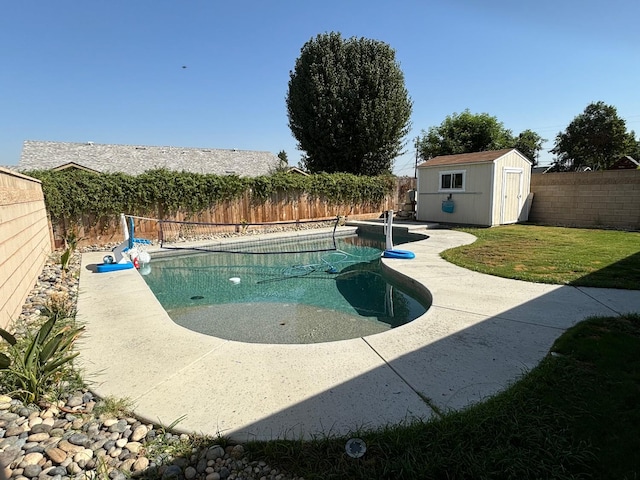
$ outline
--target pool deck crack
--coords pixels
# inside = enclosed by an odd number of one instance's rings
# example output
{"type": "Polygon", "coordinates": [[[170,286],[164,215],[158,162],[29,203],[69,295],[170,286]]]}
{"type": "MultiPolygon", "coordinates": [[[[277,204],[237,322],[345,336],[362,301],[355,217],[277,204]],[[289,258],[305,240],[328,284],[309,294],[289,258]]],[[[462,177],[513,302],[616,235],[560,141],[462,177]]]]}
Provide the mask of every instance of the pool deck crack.
{"type": "Polygon", "coordinates": [[[577,286],[573,286],[577,291],[588,297],[601,305],[615,313],[616,315],[621,316],[622,312],[616,310],[608,304],[600,300],[586,291],[585,292],[584,287],[577,286]]]}
{"type": "Polygon", "coordinates": [[[402,382],[406,384],[408,388],[412,391],[440,418],[443,416],[443,413],[439,407],[437,407],[431,399],[418,390],[395,368],[380,353],[367,341],[365,337],[361,337],[362,341],[381,359],[384,363],[402,382]]]}

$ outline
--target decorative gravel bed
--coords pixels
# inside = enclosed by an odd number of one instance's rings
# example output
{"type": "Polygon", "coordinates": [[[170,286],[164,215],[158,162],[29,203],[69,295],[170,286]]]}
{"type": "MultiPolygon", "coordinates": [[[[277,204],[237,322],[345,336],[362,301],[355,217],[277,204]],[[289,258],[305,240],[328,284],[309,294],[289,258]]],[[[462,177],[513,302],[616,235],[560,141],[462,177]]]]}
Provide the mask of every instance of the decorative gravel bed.
{"type": "MultiPolygon", "coordinates": [[[[196,435],[176,434],[163,427],[142,422],[130,415],[122,414],[117,416],[97,413],[103,400],[95,397],[89,388],[80,388],[55,403],[46,405],[26,405],[6,392],[0,392],[0,465],[4,466],[7,478],[20,480],[35,479],[43,480],[94,479],[124,480],[133,476],[139,478],[230,480],[252,479],[269,480],[304,480],[271,467],[262,461],[248,461],[243,446],[230,444],[223,439],[203,438],[196,435]]],[[[67,272],[63,272],[57,254],[52,254],[34,288],[26,300],[21,314],[12,326],[15,336],[22,336],[38,327],[42,322],[41,312],[52,295],[67,297],[74,310],[77,298],[80,261],[80,254],[74,254],[67,272]]],[[[93,247],[84,250],[104,250],[105,247],[93,247]]]]}

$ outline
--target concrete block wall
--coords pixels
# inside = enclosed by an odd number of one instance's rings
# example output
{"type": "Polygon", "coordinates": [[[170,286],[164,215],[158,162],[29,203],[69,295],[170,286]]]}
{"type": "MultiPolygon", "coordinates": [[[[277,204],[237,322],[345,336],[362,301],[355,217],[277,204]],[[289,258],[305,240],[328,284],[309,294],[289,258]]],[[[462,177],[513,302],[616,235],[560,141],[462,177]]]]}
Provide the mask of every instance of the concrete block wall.
{"type": "Polygon", "coordinates": [[[51,234],[40,181],[0,167],[0,327],[7,329],[20,312],[27,296],[35,284],[51,251],[51,234]]]}
{"type": "Polygon", "coordinates": [[[640,170],[614,170],[610,171],[551,173],[532,175],[531,187],[534,197],[528,221],[539,224],[587,227],[605,227],[631,229],[636,230],[640,229],[640,170]]]}

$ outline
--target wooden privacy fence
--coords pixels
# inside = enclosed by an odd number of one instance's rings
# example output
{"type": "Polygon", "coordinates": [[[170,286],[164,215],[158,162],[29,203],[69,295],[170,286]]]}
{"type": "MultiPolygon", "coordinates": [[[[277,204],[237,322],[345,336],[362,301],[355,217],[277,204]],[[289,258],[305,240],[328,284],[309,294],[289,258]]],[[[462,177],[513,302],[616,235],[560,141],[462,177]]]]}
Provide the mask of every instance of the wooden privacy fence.
{"type": "MultiPolygon", "coordinates": [[[[303,193],[295,194],[280,192],[273,195],[267,200],[258,202],[252,199],[249,192],[234,200],[221,202],[209,210],[198,214],[188,214],[184,212],[168,213],[159,208],[141,215],[152,219],[234,224],[276,222],[316,219],[326,219],[345,216],[351,219],[364,219],[377,218],[388,209],[398,210],[404,201],[405,192],[415,187],[415,179],[403,177],[396,182],[396,191],[379,202],[359,203],[350,204],[333,202],[329,199],[313,197],[303,193]]],[[[101,245],[122,241],[123,236],[117,216],[99,219],[92,215],[86,215],[74,222],[66,218],[52,225],[57,249],[63,247],[65,237],[73,231],[79,239],[78,246],[101,245]]],[[[159,241],[159,229],[156,220],[136,220],[135,237],[159,241]]],[[[129,215],[134,212],[121,212],[129,215]]]]}

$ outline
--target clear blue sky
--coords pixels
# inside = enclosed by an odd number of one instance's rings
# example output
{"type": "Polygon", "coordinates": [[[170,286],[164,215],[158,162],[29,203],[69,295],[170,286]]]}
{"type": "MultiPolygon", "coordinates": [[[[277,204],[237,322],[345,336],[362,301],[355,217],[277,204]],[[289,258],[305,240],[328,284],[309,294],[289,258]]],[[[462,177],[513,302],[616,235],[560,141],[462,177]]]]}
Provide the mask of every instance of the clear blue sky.
{"type": "MultiPolygon", "coordinates": [[[[412,175],[415,156],[411,142],[421,131],[440,124],[447,115],[465,110],[493,115],[516,134],[528,127],[549,140],[544,147],[552,149],[554,137],[591,102],[600,101],[615,106],[629,128],[640,134],[640,2],[636,0],[413,0],[270,0],[117,0],[103,1],[55,0],[17,0],[3,2],[0,18],[0,165],[17,165],[24,140],[33,140],[244,149],[287,152],[290,165],[296,165],[301,155],[288,127],[285,102],[289,75],[304,43],[318,34],[336,30],[346,37],[366,37],[386,42],[396,51],[414,107],[406,154],[396,160],[395,173],[412,175]]],[[[542,154],[541,163],[550,163],[552,155],[542,154]]]]}

